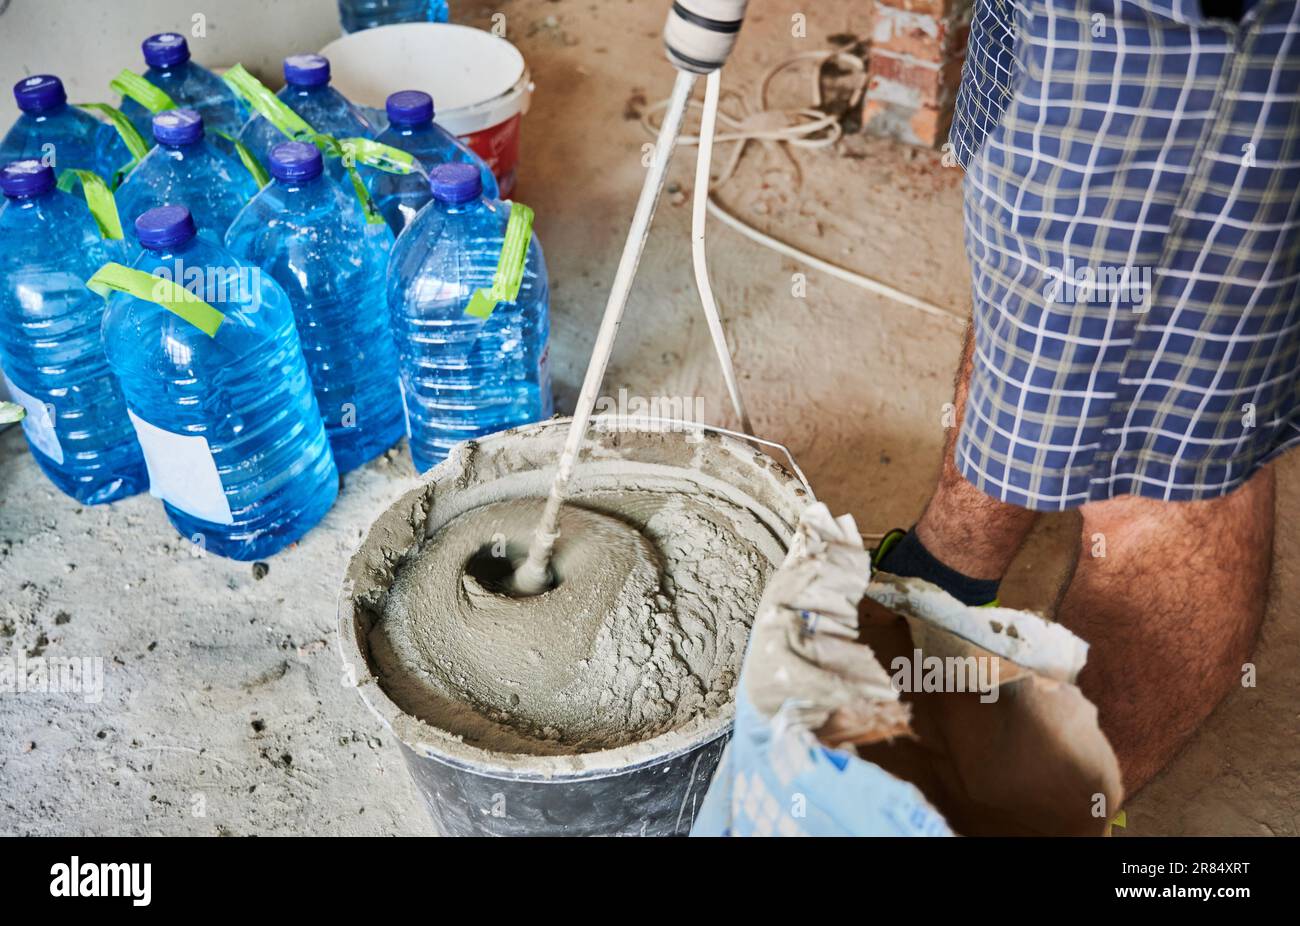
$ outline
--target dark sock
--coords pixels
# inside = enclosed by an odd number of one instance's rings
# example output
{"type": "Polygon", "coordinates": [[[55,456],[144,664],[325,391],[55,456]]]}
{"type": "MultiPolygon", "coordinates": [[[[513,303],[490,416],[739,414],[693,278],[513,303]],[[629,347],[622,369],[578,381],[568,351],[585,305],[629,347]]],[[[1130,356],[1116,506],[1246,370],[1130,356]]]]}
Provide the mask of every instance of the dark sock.
{"type": "Polygon", "coordinates": [[[939,560],[922,544],[913,527],[887,552],[878,565],[882,571],[905,577],[915,577],[933,583],[966,605],[975,606],[985,605],[997,598],[1000,580],[972,578],[951,568],[939,560]]]}

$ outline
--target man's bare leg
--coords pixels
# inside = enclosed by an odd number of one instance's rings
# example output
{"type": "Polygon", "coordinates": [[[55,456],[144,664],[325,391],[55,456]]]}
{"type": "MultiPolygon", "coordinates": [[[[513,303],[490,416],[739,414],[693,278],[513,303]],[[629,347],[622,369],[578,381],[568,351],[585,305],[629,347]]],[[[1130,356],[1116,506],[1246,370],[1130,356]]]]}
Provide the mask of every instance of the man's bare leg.
{"type": "Polygon", "coordinates": [[[993,499],[975,487],[960,474],[954,462],[955,446],[966,404],[972,365],[973,336],[968,328],[955,386],[956,426],[949,429],[945,442],[941,472],[935,492],[915,528],[917,537],[930,553],[949,567],[972,578],[1001,580],[1038,516],[1036,512],[993,499]]]}
{"type": "Polygon", "coordinates": [[[1275,482],[1272,467],[1266,467],[1228,496],[1201,502],[1166,502],[1130,496],[1084,505],[1080,555],[1057,609],[1057,618],[1090,644],[1088,662],[1080,677],[1080,687],[1099,710],[1099,720],[1120,761],[1126,792],[1131,795],[1148,782],[1176,753],[1217,704],[1241,679],[1264,613],[1272,554],[1275,482]]]}
{"type": "MultiPolygon", "coordinates": [[[[1100,721],[1120,760],[1127,793],[1133,794],[1167,763],[1233,685],[1238,685],[1263,617],[1272,553],[1274,513],[1274,475],[1268,466],[1237,491],[1206,502],[1170,503],[1130,496],[1084,505],[1080,554],[1057,607],[1056,617],[1090,644],[1089,660],[1079,680],[1084,692],[1099,709],[1100,721]]],[[[938,486],[914,530],[926,549],[950,568],[977,579],[1001,579],[1037,518],[1038,513],[992,499],[969,483],[956,468],[953,455],[968,392],[974,342],[968,330],[955,390],[957,424],[947,436],[938,486]]]]}

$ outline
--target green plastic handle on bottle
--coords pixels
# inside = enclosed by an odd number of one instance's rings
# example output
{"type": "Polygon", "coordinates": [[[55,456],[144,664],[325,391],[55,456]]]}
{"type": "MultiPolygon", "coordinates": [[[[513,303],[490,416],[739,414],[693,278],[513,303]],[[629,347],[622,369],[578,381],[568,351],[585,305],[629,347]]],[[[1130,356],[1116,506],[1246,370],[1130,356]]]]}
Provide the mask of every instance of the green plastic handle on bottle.
{"type": "Polygon", "coordinates": [[[265,118],[282,133],[294,140],[312,140],[307,136],[316,136],[316,132],[305,120],[285,104],[240,64],[236,64],[223,74],[222,78],[233,91],[248,103],[253,110],[265,118]]]}
{"type": "Polygon", "coordinates": [[[127,117],[117,108],[105,103],[80,103],[75,105],[81,109],[102,114],[107,117],[131,154],[131,160],[116,170],[112,185],[115,190],[124,178],[134,167],[136,163],[148,153],[150,146],[139,133],[127,117]]]}
{"type": "Polygon", "coordinates": [[[106,298],[113,292],[124,293],[161,306],[213,338],[225,317],[223,313],[173,281],[110,261],[96,271],[86,284],[91,291],[106,298]]]}
{"type": "Polygon", "coordinates": [[[354,166],[360,164],[393,173],[408,173],[413,169],[414,159],[408,152],[367,139],[352,137],[341,139],[317,131],[240,64],[236,64],[222,76],[227,85],[254,110],[290,139],[314,144],[326,155],[340,158],[347,169],[354,192],[370,225],[384,222],[354,166]]]}
{"type": "Polygon", "coordinates": [[[487,320],[500,302],[513,302],[517,297],[522,284],[528,247],[531,240],[534,212],[531,208],[519,203],[512,203],[501,252],[491,287],[478,289],[473,294],[465,310],[466,315],[487,320]]]}
{"type": "Polygon", "coordinates": [[[388,145],[360,137],[348,137],[340,139],[329,139],[337,144],[339,152],[345,163],[360,164],[393,173],[404,174],[410,173],[414,166],[414,156],[409,153],[388,145]]]}
{"type": "Polygon", "coordinates": [[[90,170],[68,169],[61,172],[58,181],[58,188],[65,192],[71,192],[76,185],[80,183],[85,201],[98,227],[101,237],[107,240],[123,240],[124,236],[114,195],[102,178],[90,170]]]}
{"type": "Polygon", "coordinates": [[[233,136],[224,132],[216,133],[232,145],[240,159],[244,167],[254,179],[259,190],[267,185],[271,178],[261,163],[250,150],[233,136]]]}
{"type": "Polygon", "coordinates": [[[130,98],[153,114],[179,107],[167,93],[144,78],[128,69],[124,69],[109,83],[109,87],[126,98],[130,98]]]}

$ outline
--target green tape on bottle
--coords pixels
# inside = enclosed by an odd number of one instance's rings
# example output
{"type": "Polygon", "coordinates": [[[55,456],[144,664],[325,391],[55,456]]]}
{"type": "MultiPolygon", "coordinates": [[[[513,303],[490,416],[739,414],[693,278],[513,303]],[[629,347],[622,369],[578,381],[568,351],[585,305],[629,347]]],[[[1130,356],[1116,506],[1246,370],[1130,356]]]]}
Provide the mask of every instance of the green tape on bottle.
{"type": "Polygon", "coordinates": [[[373,225],[384,223],[382,215],[374,203],[359,174],[354,166],[348,165],[347,170],[354,192],[361,207],[367,223],[373,225]]]}
{"type": "Polygon", "coordinates": [[[110,88],[124,97],[131,99],[152,113],[156,114],[167,110],[179,108],[167,93],[144,78],[127,69],[123,69],[109,84],[110,88]]]}
{"type": "Polygon", "coordinates": [[[89,289],[99,295],[106,297],[112,292],[124,293],[161,306],[213,338],[225,317],[219,310],[173,281],[110,261],[102,267],[85,283],[89,289]]]}
{"type": "Polygon", "coordinates": [[[357,163],[394,173],[408,173],[413,169],[414,157],[399,149],[363,138],[347,138],[340,140],[316,130],[260,82],[239,63],[222,75],[223,81],[254,110],[290,139],[315,144],[325,155],[340,158],[347,170],[355,194],[368,224],[377,224],[383,221],[355,167],[357,163]]]}
{"type": "Polygon", "coordinates": [[[354,137],[335,139],[329,136],[317,136],[324,144],[325,153],[340,157],[348,172],[354,190],[368,224],[379,224],[385,221],[373,202],[356,168],[357,164],[375,168],[391,173],[407,174],[413,169],[414,156],[399,149],[364,138],[354,137]]]}
{"type": "Polygon", "coordinates": [[[61,172],[57,187],[65,192],[71,192],[79,182],[86,203],[97,225],[102,238],[109,240],[123,240],[124,236],[114,195],[102,178],[96,173],[86,170],[69,169],[61,172]]]}
{"type": "Polygon", "coordinates": [[[76,105],[82,109],[102,114],[108,118],[130,152],[133,159],[132,164],[149,152],[150,146],[139,133],[127,117],[118,109],[108,104],[98,103],[81,103],[76,105]]]}
{"type": "Polygon", "coordinates": [[[532,209],[519,203],[512,203],[502,248],[491,287],[475,291],[465,311],[466,315],[482,319],[488,319],[500,302],[513,302],[517,297],[522,284],[527,253],[531,238],[534,213],[532,209]]]}
{"type": "Polygon", "coordinates": [[[270,182],[270,177],[261,163],[251,151],[234,137],[223,132],[216,133],[232,145],[245,168],[255,180],[259,190],[270,182]]]}
{"type": "Polygon", "coordinates": [[[26,417],[26,409],[21,405],[6,401],[0,401],[0,425],[10,424],[20,422],[26,417]]]}
{"type": "Polygon", "coordinates": [[[360,137],[350,137],[337,140],[339,156],[343,158],[346,165],[359,164],[392,173],[407,174],[412,171],[415,159],[411,154],[391,146],[360,137]]]}
{"type": "Polygon", "coordinates": [[[300,116],[290,108],[240,64],[236,64],[222,75],[222,80],[256,112],[266,119],[281,132],[293,140],[314,141],[318,133],[300,116]]]}

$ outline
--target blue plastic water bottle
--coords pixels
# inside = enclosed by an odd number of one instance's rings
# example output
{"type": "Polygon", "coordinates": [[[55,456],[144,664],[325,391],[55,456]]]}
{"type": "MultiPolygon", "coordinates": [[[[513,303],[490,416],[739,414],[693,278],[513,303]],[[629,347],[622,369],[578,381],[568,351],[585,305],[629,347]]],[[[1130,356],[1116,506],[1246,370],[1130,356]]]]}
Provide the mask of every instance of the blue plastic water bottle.
{"type": "MultiPolygon", "coordinates": [[[[292,55],[284,60],[283,71],[286,86],[277,93],[277,97],[307,122],[315,131],[338,138],[351,137],[374,138],[375,132],[358,109],[330,85],[330,63],[325,57],[314,54],[292,55]]],[[[240,131],[239,140],[265,164],[274,146],[291,140],[259,114],[254,114],[240,131]]],[[[345,173],[338,158],[332,158],[327,166],[328,174],[337,181],[343,179],[345,173]]]]}
{"type": "Polygon", "coordinates": [[[341,25],[344,32],[349,33],[384,25],[414,22],[447,22],[449,18],[448,0],[339,0],[339,10],[341,25]]]}
{"type": "MultiPolygon", "coordinates": [[[[242,102],[218,75],[192,61],[188,44],[184,36],[177,33],[162,33],[146,38],[141,44],[147,69],[142,76],[169,96],[179,106],[197,111],[213,135],[219,132],[233,135],[238,133],[247,117],[247,111],[242,102]]],[[[151,137],[151,113],[132,99],[124,98],[120,108],[146,140],[151,137]]]]}
{"type": "Polygon", "coordinates": [[[368,224],[355,197],[323,177],[322,153],[313,145],[291,141],[273,148],[268,165],[274,180],[256,196],[234,221],[226,236],[226,247],[237,256],[258,265],[288,293],[311,380],[339,471],[346,472],[387,450],[404,434],[396,349],[390,332],[384,284],[392,236],[385,224],[368,224]]]}
{"type": "Polygon", "coordinates": [[[455,443],[549,417],[554,409],[548,363],[549,314],[547,273],[541,247],[534,235],[527,249],[522,284],[515,302],[500,302],[485,321],[464,313],[475,290],[492,286],[512,205],[482,198],[480,173],[472,164],[452,163],[434,168],[431,178],[432,201],[396,240],[390,262],[387,300],[401,362],[401,379],[409,424],[411,455],[421,473],[440,461],[455,443]]]}
{"type": "Polygon", "coordinates": [[[152,134],[157,144],[131,172],[116,194],[123,223],[131,223],[149,209],[162,205],[185,205],[192,213],[195,223],[217,235],[222,234],[239,212],[258,191],[258,184],[240,161],[217,148],[206,136],[203,120],[195,110],[178,109],[161,112],[152,118],[152,134]]]}
{"type": "Polygon", "coordinates": [[[395,234],[399,234],[431,198],[427,174],[439,164],[460,162],[473,164],[479,171],[484,196],[489,199],[499,199],[499,185],[489,166],[461,140],[434,122],[434,104],[430,95],[421,91],[409,90],[391,94],[385,102],[389,126],[376,140],[414,155],[423,168],[423,176],[418,170],[407,174],[394,174],[371,168],[366,170],[367,186],[376,205],[395,234]]]}
{"type": "Polygon", "coordinates": [[[32,454],[46,475],[62,491],[85,504],[99,504],[127,497],[148,488],[148,478],[141,451],[130,425],[122,392],[108,365],[100,339],[103,301],[86,288],[84,281],[105,262],[125,259],[125,243],[102,239],[87,205],[78,197],[57,191],[53,169],[33,159],[10,164],[0,171],[0,187],[6,199],[0,209],[0,361],[11,396],[28,410],[22,425],[32,454]]]}
{"type": "Polygon", "coordinates": [[[56,171],[71,169],[92,170],[110,182],[117,170],[129,164],[132,156],[115,129],[68,103],[65,90],[59,78],[49,75],[38,75],[23,79],[14,85],[14,95],[21,114],[0,143],[0,165],[27,159],[36,159],[52,165],[56,171]]]}
{"type": "Polygon", "coordinates": [[[151,493],[162,499],[171,522],[187,538],[211,552],[242,561],[267,557],[300,538],[325,515],[337,496],[338,476],[309,380],[288,298],[269,274],[238,259],[196,230],[192,217],[182,205],[151,208],[134,223],[143,250],[133,268],[185,286],[224,315],[213,336],[159,304],[120,292],[110,298],[103,326],[104,348],[121,384],[148,465],[151,493]]]}

